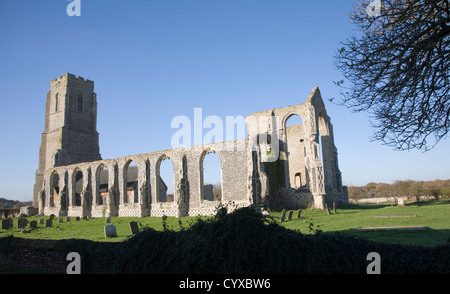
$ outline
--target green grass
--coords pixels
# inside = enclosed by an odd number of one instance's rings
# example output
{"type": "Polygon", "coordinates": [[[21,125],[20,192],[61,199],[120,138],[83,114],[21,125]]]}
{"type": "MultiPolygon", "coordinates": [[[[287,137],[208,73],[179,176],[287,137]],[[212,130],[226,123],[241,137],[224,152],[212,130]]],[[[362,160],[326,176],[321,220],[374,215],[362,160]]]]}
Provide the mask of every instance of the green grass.
{"type": "MultiPolygon", "coordinates": [[[[407,245],[430,246],[437,246],[447,243],[450,237],[450,201],[445,200],[435,201],[407,203],[402,207],[394,206],[390,203],[386,204],[346,205],[330,215],[325,211],[313,209],[302,211],[301,218],[297,220],[294,216],[292,220],[282,224],[285,228],[298,230],[305,234],[312,233],[309,227],[312,222],[314,229],[319,229],[326,233],[335,232],[359,236],[371,240],[392,243],[401,243],[407,245]],[[381,231],[356,231],[355,229],[362,227],[389,227],[391,226],[425,226],[426,230],[420,231],[397,230],[381,231]],[[394,214],[415,214],[417,217],[393,218],[376,218],[377,215],[391,215],[394,214]]],[[[276,212],[272,214],[279,219],[282,212],[276,212]]]]}
{"type": "MultiPolygon", "coordinates": [[[[111,217],[111,224],[115,225],[118,236],[113,238],[105,238],[104,233],[105,217],[100,217],[76,221],[75,217],[71,217],[69,222],[65,222],[65,217],[63,217],[64,221],[60,224],[57,217],[53,220],[52,227],[45,228],[45,224],[39,224],[39,219],[43,218],[45,221],[50,216],[35,216],[33,217],[25,217],[30,221],[34,220],[38,221],[38,228],[31,231],[31,233],[21,233],[22,229],[17,228],[17,218],[13,218],[14,226],[12,229],[4,230],[0,230],[0,237],[6,237],[12,235],[16,237],[36,239],[52,239],[56,240],[63,239],[85,239],[94,241],[117,242],[123,241],[131,237],[129,222],[136,221],[139,228],[151,227],[156,230],[163,231],[163,221],[161,217],[147,217],[143,218],[131,217],[111,217]]],[[[181,220],[181,226],[187,227],[195,221],[196,217],[185,217],[178,219],[174,217],[168,217],[166,223],[167,228],[177,230],[181,228],[179,222],[181,220]]],[[[30,228],[27,225],[26,229],[30,228]]]]}
{"type": "MultiPolygon", "coordinates": [[[[437,202],[432,201],[428,202],[406,203],[405,207],[399,207],[388,204],[346,205],[338,209],[336,213],[328,215],[327,211],[314,209],[303,210],[300,219],[296,219],[296,211],[294,211],[292,220],[280,224],[286,228],[299,231],[305,234],[312,234],[311,227],[315,230],[321,230],[325,233],[340,233],[354,235],[377,241],[410,245],[429,246],[438,246],[448,242],[450,235],[450,201],[442,200],[437,202]],[[360,227],[405,226],[421,226],[425,226],[427,230],[419,231],[355,231],[360,227]],[[386,215],[389,214],[415,214],[417,217],[399,218],[376,218],[377,215],[386,215]]],[[[47,228],[42,224],[38,224],[38,228],[27,234],[21,233],[22,229],[17,229],[17,218],[14,218],[14,228],[7,230],[0,230],[0,237],[5,237],[11,235],[24,238],[41,239],[86,239],[96,241],[118,242],[123,241],[131,237],[129,222],[133,220],[137,222],[140,228],[150,227],[156,230],[163,230],[163,221],[161,217],[134,218],[130,217],[113,217],[111,223],[116,226],[118,237],[114,238],[105,238],[103,230],[105,223],[105,218],[101,217],[77,221],[71,216],[71,222],[58,223],[56,218],[53,222],[53,227],[47,228]]],[[[195,221],[197,217],[184,217],[179,219],[172,217],[168,217],[165,224],[169,228],[173,230],[180,230],[180,225],[186,228],[195,221]]],[[[280,219],[281,211],[274,211],[270,214],[276,221],[280,219]]],[[[47,219],[49,216],[37,216],[26,218],[31,220],[47,219]]]]}

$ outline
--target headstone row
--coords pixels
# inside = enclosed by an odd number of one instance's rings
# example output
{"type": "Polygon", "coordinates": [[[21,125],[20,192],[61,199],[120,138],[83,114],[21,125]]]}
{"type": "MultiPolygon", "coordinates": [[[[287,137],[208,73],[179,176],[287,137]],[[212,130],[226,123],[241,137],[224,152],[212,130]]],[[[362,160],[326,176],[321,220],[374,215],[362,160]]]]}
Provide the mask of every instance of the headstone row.
{"type": "MultiPolygon", "coordinates": [[[[18,228],[25,228],[29,222],[30,229],[36,229],[38,224],[36,220],[29,221],[23,218],[18,218],[18,228]]],[[[115,226],[111,224],[104,226],[105,237],[117,237],[117,231],[115,226]]],[[[10,218],[2,220],[1,225],[1,229],[9,229],[13,227],[13,218],[10,218]]],[[[39,224],[45,224],[45,227],[52,227],[53,219],[55,219],[55,215],[53,213],[48,219],[44,220],[43,218],[39,219],[39,224]]],[[[139,233],[139,228],[137,222],[131,221],[129,224],[130,230],[132,235],[139,233]]],[[[111,223],[111,217],[107,217],[105,220],[105,223],[111,223]]],[[[64,218],[58,218],[58,222],[62,223],[64,218]]],[[[292,216],[292,210],[289,213],[289,220],[292,216]]],[[[70,217],[66,217],[66,222],[70,221],[70,217]]],[[[284,220],[285,211],[283,211],[283,218],[284,220]]],[[[76,217],[77,222],[81,217],[76,217]]],[[[297,216],[299,217],[300,210],[297,216]]],[[[31,231],[27,230],[27,233],[31,231]]]]}
{"type": "MultiPolygon", "coordinates": [[[[24,229],[29,223],[30,229],[36,229],[38,224],[38,221],[35,220],[29,221],[27,219],[19,218],[17,228],[20,229],[24,229]]],[[[13,228],[13,219],[10,218],[2,220],[1,225],[1,229],[6,230],[12,228],[13,228]]],[[[44,224],[44,219],[40,219],[39,222],[40,224],[44,224]]],[[[51,221],[50,219],[47,219],[47,223],[49,223],[50,225],[48,226],[51,226],[51,221]]]]}
{"type": "MultiPolygon", "coordinates": [[[[281,223],[286,221],[286,209],[283,209],[282,213],[281,214],[281,223]]],[[[291,220],[293,215],[293,210],[290,210],[288,213],[287,220],[291,220]]],[[[301,217],[302,208],[301,210],[300,208],[297,212],[297,213],[296,217],[299,218],[301,217]]]]}
{"type": "MultiPolygon", "coordinates": [[[[117,232],[116,228],[113,224],[109,224],[109,225],[104,226],[104,233],[106,238],[117,237],[117,232]]],[[[139,228],[137,222],[133,221],[132,220],[129,224],[130,230],[132,235],[139,233],[139,228]]],[[[104,222],[109,223],[111,220],[107,218],[104,222]]]]}
{"type": "MultiPolygon", "coordinates": [[[[29,221],[28,220],[23,218],[19,218],[17,222],[17,228],[20,229],[24,229],[29,223],[30,229],[36,229],[38,224],[38,221],[35,220],[29,221]]],[[[13,228],[13,219],[10,218],[2,220],[1,225],[1,229],[6,230],[12,228],[13,228]]],[[[46,220],[45,220],[41,218],[39,220],[39,224],[45,224],[45,227],[51,227],[52,225],[52,220],[55,218],[50,218],[46,220]]],[[[63,218],[59,218],[58,220],[59,222],[63,222],[63,218]]],[[[66,218],[66,221],[70,221],[70,218],[66,218]]]]}

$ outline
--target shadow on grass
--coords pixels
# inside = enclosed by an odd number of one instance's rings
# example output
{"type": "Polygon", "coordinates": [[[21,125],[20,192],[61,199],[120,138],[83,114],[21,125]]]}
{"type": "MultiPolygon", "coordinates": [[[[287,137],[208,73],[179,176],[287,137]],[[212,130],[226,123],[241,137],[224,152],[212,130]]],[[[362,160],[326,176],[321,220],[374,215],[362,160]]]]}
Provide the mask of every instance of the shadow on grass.
{"type": "MultiPolygon", "coordinates": [[[[365,210],[378,209],[393,206],[392,203],[380,204],[361,204],[341,203],[337,205],[337,210],[365,210]]],[[[270,209],[271,213],[282,214],[280,213],[284,210],[281,208],[272,208],[270,209]]],[[[301,210],[320,210],[322,209],[310,208],[305,208],[301,210]]],[[[290,211],[291,210],[296,212],[299,209],[286,209],[286,211],[290,211]]],[[[326,212],[326,209],[323,209],[324,212],[326,212]]],[[[330,210],[333,211],[333,209],[330,210]]]]}
{"type": "Polygon", "coordinates": [[[344,230],[340,231],[329,232],[326,234],[340,234],[360,237],[367,240],[385,243],[415,246],[434,247],[449,244],[450,242],[450,229],[435,230],[427,227],[423,230],[376,230],[358,231],[355,229],[344,230]]]}
{"type": "Polygon", "coordinates": [[[450,200],[444,199],[446,200],[439,200],[435,202],[434,200],[421,201],[411,202],[405,203],[405,206],[424,206],[437,205],[441,205],[450,204],[450,200]]]}
{"type": "Polygon", "coordinates": [[[337,209],[338,210],[365,210],[378,209],[393,206],[392,203],[378,204],[353,204],[350,203],[346,204],[338,204],[337,209]]]}
{"type": "MultiPolygon", "coordinates": [[[[367,203],[368,204],[354,204],[350,203],[346,204],[338,204],[338,209],[347,210],[363,210],[378,209],[388,207],[397,207],[397,205],[396,205],[391,202],[386,202],[388,203],[371,204],[367,203]]],[[[443,205],[450,204],[450,200],[444,199],[442,199],[437,201],[431,200],[425,200],[410,202],[405,202],[405,207],[412,206],[420,206],[439,205],[443,205]]]]}

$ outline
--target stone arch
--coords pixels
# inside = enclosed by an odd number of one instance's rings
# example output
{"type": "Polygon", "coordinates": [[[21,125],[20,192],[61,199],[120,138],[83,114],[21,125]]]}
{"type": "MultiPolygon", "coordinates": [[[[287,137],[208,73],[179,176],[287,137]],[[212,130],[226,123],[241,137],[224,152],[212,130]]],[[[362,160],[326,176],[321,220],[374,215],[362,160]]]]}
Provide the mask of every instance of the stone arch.
{"type": "Polygon", "coordinates": [[[287,121],[290,119],[294,116],[299,116],[303,123],[305,123],[304,115],[299,111],[290,111],[285,115],[283,116],[281,122],[281,126],[285,132],[287,121]]]}
{"type": "Polygon", "coordinates": [[[158,159],[155,167],[156,183],[156,202],[174,202],[174,189],[175,177],[174,170],[175,166],[171,158],[165,154],[163,154],[158,159]],[[172,174],[170,178],[170,166],[164,167],[162,175],[161,172],[161,166],[167,159],[171,164],[172,174]]]}
{"type": "Polygon", "coordinates": [[[123,170],[123,188],[124,194],[122,199],[123,203],[139,203],[139,169],[137,163],[132,159],[128,159],[124,165],[123,170]]]}
{"type": "Polygon", "coordinates": [[[210,201],[222,201],[223,190],[222,187],[222,162],[221,158],[218,153],[214,150],[210,148],[206,148],[201,154],[199,159],[200,179],[200,200],[203,201],[205,200],[210,201]],[[217,157],[218,161],[218,167],[216,163],[212,162],[212,167],[213,171],[209,170],[206,172],[214,172],[217,167],[219,170],[219,175],[220,183],[209,183],[210,180],[205,179],[205,158],[208,156],[213,156],[217,157]]]}
{"type": "Polygon", "coordinates": [[[284,160],[284,172],[285,186],[296,189],[307,188],[306,162],[307,148],[306,144],[307,134],[303,118],[297,112],[291,113],[285,116],[282,126],[284,130],[284,158],[280,158],[284,160]]]}
{"type": "Polygon", "coordinates": [[[107,203],[107,200],[109,196],[109,175],[110,171],[107,165],[103,163],[101,163],[97,168],[95,172],[96,195],[94,195],[95,199],[95,205],[103,205],[107,203]]]}

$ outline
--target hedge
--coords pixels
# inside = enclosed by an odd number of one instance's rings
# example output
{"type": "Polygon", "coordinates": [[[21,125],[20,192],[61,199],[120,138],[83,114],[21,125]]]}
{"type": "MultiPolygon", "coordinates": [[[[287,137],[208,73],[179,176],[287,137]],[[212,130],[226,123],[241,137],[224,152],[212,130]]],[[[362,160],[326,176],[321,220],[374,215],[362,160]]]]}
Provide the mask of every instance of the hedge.
{"type": "MultiPolygon", "coordinates": [[[[156,231],[150,228],[146,228],[126,241],[119,243],[110,243],[71,239],[56,241],[52,249],[60,251],[63,256],[70,252],[77,252],[82,256],[81,273],[121,273],[134,274],[138,273],[153,274],[334,274],[365,274],[369,261],[365,260],[369,252],[378,252],[381,258],[381,274],[400,274],[450,274],[450,244],[432,248],[382,243],[351,236],[332,233],[305,234],[284,228],[269,216],[263,215],[252,207],[245,207],[228,214],[223,213],[209,220],[197,219],[193,225],[179,231],[173,231],[167,228],[163,231],[156,231]]],[[[20,238],[9,237],[0,239],[0,254],[10,252],[20,238]]]]}

